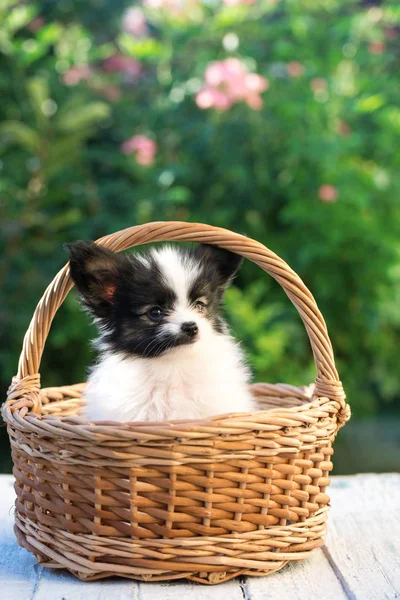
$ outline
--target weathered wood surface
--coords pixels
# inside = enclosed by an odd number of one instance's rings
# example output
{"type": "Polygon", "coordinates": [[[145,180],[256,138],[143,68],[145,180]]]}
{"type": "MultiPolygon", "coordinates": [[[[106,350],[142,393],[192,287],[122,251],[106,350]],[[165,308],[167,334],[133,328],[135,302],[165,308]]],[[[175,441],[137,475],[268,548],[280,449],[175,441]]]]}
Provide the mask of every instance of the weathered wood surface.
{"type": "Polygon", "coordinates": [[[287,567],[273,575],[238,579],[216,586],[205,586],[184,582],[162,583],[142,583],[117,579],[85,583],[62,571],[43,569],[27,551],[18,546],[12,530],[14,493],[12,476],[0,475],[0,599],[5,600],[119,600],[235,600],[367,600],[400,599],[400,474],[377,475],[372,474],[347,477],[334,477],[330,489],[332,503],[326,547],[314,551],[309,559],[287,567]]]}

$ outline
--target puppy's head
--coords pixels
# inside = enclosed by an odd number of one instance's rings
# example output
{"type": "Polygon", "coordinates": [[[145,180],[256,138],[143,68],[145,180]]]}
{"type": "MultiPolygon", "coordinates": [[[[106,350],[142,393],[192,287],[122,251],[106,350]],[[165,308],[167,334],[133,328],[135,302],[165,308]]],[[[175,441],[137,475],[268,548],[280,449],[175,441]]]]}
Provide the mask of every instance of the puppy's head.
{"type": "Polygon", "coordinates": [[[131,254],[117,254],[93,243],[80,241],[66,246],[70,255],[70,272],[84,305],[94,315],[102,333],[102,342],[109,350],[147,357],[159,356],[178,346],[194,344],[214,331],[224,332],[224,322],[220,314],[223,296],[242,261],[241,257],[218,247],[202,244],[190,251],[180,251],[170,246],[165,246],[157,250],[151,250],[147,255],[131,254]]]}

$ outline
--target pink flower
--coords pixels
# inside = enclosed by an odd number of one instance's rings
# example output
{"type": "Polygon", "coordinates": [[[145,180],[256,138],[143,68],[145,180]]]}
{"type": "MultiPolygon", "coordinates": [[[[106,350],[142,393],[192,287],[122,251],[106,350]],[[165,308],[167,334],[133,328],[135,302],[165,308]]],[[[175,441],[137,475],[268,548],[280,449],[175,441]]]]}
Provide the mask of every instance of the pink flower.
{"type": "Polygon", "coordinates": [[[149,33],[148,29],[145,15],[142,9],[138,7],[132,7],[127,9],[123,16],[122,23],[122,29],[127,33],[137,39],[142,39],[147,37],[149,33]]]}
{"type": "Polygon", "coordinates": [[[137,77],[141,72],[141,66],[139,62],[135,59],[127,56],[121,55],[116,54],[107,59],[103,64],[104,71],[111,73],[116,72],[123,72],[133,77],[137,77]]]}
{"type": "Polygon", "coordinates": [[[223,61],[216,61],[208,65],[205,72],[205,87],[199,91],[196,97],[196,102],[199,107],[203,109],[215,108],[223,111],[229,109],[233,104],[241,101],[245,102],[254,110],[258,110],[264,105],[260,94],[268,89],[269,85],[269,80],[255,73],[249,73],[246,65],[236,58],[229,58],[223,61]]]}
{"type": "Polygon", "coordinates": [[[311,88],[314,93],[323,92],[327,90],[327,83],[326,79],[319,77],[311,80],[310,85],[311,88]]]}
{"type": "Polygon", "coordinates": [[[253,109],[254,110],[259,110],[263,107],[263,103],[262,99],[259,95],[255,94],[248,94],[245,100],[249,107],[253,109]]]}
{"type": "Polygon", "coordinates": [[[259,110],[263,107],[263,102],[260,93],[267,90],[269,87],[269,81],[257,74],[251,73],[246,75],[245,80],[247,91],[245,99],[246,103],[254,110],[259,110]]]}
{"type": "Polygon", "coordinates": [[[227,95],[217,89],[209,87],[210,88],[204,88],[198,92],[196,98],[196,102],[200,109],[208,109],[214,107],[222,111],[229,109],[232,104],[231,100],[229,99],[227,95]]]}
{"type": "Polygon", "coordinates": [[[224,4],[230,6],[246,5],[250,5],[254,4],[254,0],[223,0],[224,4]]]}
{"type": "Polygon", "coordinates": [[[226,63],[221,61],[217,61],[210,64],[207,68],[205,72],[204,78],[206,83],[210,86],[214,86],[215,87],[222,84],[224,80],[227,67],[226,63]]]}
{"type": "Polygon", "coordinates": [[[384,53],[386,49],[386,45],[383,41],[375,40],[377,41],[373,41],[368,44],[368,51],[372,54],[376,55],[380,55],[384,53]]]}
{"type": "Polygon", "coordinates": [[[298,61],[291,61],[287,64],[287,68],[288,74],[292,77],[299,77],[303,74],[305,69],[303,65],[303,64],[298,61]]]}
{"type": "Polygon", "coordinates": [[[337,188],[329,184],[325,184],[320,187],[318,191],[318,195],[321,200],[325,202],[334,202],[337,200],[339,193],[337,188]]]}
{"type": "Polygon", "coordinates": [[[63,80],[66,85],[77,85],[81,81],[86,80],[90,77],[92,73],[92,69],[87,65],[80,66],[73,66],[63,74],[63,80]]]}
{"type": "Polygon", "coordinates": [[[250,73],[245,76],[245,82],[247,89],[250,93],[254,93],[258,94],[266,91],[269,87],[269,81],[265,78],[259,75],[254,73],[250,73]]]}
{"type": "Polygon", "coordinates": [[[146,136],[142,135],[136,135],[125,141],[121,146],[121,151],[127,155],[134,153],[136,153],[136,162],[144,166],[149,166],[153,163],[157,149],[157,144],[153,140],[146,136]]]}

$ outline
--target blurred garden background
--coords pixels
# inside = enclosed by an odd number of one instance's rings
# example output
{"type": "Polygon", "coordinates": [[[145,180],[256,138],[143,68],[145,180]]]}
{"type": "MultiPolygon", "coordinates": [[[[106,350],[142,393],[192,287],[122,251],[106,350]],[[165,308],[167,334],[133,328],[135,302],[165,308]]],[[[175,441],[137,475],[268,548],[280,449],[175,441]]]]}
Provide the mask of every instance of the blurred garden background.
{"type": "MultiPolygon", "coordinates": [[[[400,470],[400,151],[400,6],[396,0],[377,2],[354,0],[132,0],[0,0],[0,350],[2,399],[16,370],[22,339],[40,295],[66,259],[63,243],[77,239],[94,239],[127,226],[154,220],[199,221],[226,227],[254,237],[283,257],[301,276],[315,296],[328,325],[340,373],[354,416],[337,438],[335,473],[400,470]]],[[[246,347],[256,380],[304,385],[316,377],[309,343],[299,316],[277,284],[254,265],[246,264],[226,300],[233,331],[246,347]]],[[[41,365],[42,382],[45,386],[81,382],[93,357],[89,342],[95,332],[71,293],[55,318],[41,365]]],[[[0,471],[11,470],[6,431],[1,427],[0,471]]]]}

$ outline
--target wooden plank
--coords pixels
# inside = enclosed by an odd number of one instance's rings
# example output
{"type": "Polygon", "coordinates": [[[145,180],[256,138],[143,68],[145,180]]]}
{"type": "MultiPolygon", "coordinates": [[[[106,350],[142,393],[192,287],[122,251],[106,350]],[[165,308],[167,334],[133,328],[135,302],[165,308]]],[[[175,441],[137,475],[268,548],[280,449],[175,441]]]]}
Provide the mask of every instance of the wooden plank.
{"type": "Polygon", "coordinates": [[[13,521],[15,493],[13,487],[13,476],[0,476],[0,483],[0,591],[0,597],[4,600],[30,600],[38,583],[42,569],[38,566],[34,557],[24,549],[19,547],[13,532],[13,521]]]}
{"type": "Polygon", "coordinates": [[[307,560],[289,564],[281,570],[266,577],[247,577],[243,588],[245,600],[301,600],[343,600],[347,597],[335,573],[321,549],[316,549],[307,560]]]}
{"type": "MultiPolygon", "coordinates": [[[[111,599],[116,600],[176,600],[182,597],[182,600],[194,597],[198,600],[221,600],[223,590],[217,586],[206,586],[184,581],[162,582],[148,582],[144,583],[116,578],[85,583],[80,581],[65,571],[43,569],[42,575],[32,600],[107,600],[111,599]]],[[[230,600],[243,600],[243,596],[238,579],[223,584],[224,595],[228,594],[230,600]]]]}
{"type": "Polygon", "coordinates": [[[116,578],[90,582],[83,582],[74,577],[66,571],[53,569],[43,569],[43,573],[32,600],[111,600],[139,600],[139,584],[135,581],[116,578]]]}
{"type": "Polygon", "coordinates": [[[219,585],[212,586],[188,582],[180,581],[160,583],[141,583],[139,593],[140,600],[187,600],[191,599],[200,600],[243,600],[243,594],[241,589],[239,580],[235,579],[219,585]]]}
{"type": "Polygon", "coordinates": [[[329,491],[332,507],[329,517],[328,533],[326,546],[321,550],[315,551],[307,561],[291,565],[266,579],[257,580],[248,578],[246,582],[247,596],[253,600],[266,600],[278,597],[282,599],[311,600],[315,598],[334,599],[347,598],[351,600],[392,600],[400,598],[400,474],[377,475],[368,474],[348,477],[334,477],[329,491]]]}
{"type": "Polygon", "coordinates": [[[238,579],[233,581],[223,584],[223,593],[221,587],[215,586],[206,586],[184,581],[144,583],[116,578],[84,583],[75,578],[66,571],[43,569],[43,573],[32,600],[107,600],[111,599],[116,600],[171,600],[188,599],[194,597],[198,600],[221,600],[222,595],[228,594],[230,600],[243,600],[243,596],[238,579]]]}
{"type": "Polygon", "coordinates": [[[330,491],[332,506],[326,546],[324,552],[349,598],[363,600],[375,600],[400,598],[400,474],[375,475],[370,474],[348,477],[334,477],[330,491]]]}

